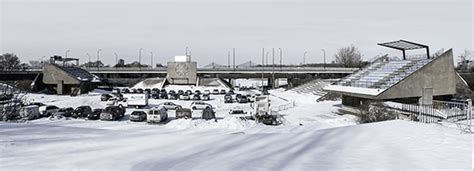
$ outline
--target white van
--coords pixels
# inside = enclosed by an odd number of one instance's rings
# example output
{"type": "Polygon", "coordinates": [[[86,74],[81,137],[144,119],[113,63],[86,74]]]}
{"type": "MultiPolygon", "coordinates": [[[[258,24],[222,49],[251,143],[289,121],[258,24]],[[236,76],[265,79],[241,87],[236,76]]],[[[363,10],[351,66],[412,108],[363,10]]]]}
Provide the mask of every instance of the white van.
{"type": "Polygon", "coordinates": [[[29,120],[40,118],[40,116],[39,107],[35,105],[31,105],[29,106],[25,106],[21,108],[19,113],[22,119],[29,120]]]}
{"type": "Polygon", "coordinates": [[[158,107],[154,107],[150,109],[149,110],[147,114],[147,123],[158,123],[164,121],[168,119],[168,114],[166,108],[162,107],[164,106],[160,106],[158,107]]]}

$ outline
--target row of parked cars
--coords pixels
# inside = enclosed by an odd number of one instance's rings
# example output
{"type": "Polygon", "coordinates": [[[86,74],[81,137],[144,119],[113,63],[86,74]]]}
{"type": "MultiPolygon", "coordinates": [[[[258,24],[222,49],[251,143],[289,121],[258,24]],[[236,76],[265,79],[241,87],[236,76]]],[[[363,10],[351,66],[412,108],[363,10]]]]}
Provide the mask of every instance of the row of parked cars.
{"type": "Polygon", "coordinates": [[[225,89],[220,89],[222,90],[215,89],[211,91],[209,90],[205,90],[202,92],[199,90],[195,90],[194,92],[191,90],[177,90],[179,91],[172,90],[166,91],[166,89],[160,89],[156,88],[150,89],[140,89],[142,88],[134,89],[129,89],[127,88],[121,89],[116,88],[112,90],[113,94],[130,94],[128,93],[135,94],[148,94],[149,98],[158,99],[167,99],[178,100],[176,99],[185,100],[209,100],[211,94],[214,95],[223,94],[229,93],[234,94],[233,90],[226,91],[225,89]]]}

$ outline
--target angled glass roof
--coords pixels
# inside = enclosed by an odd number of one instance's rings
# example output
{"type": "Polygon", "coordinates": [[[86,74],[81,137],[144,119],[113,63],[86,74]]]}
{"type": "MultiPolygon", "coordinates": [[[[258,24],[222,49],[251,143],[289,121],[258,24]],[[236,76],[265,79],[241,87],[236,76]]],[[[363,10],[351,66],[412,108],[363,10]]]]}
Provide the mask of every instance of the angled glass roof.
{"type": "Polygon", "coordinates": [[[426,49],[426,51],[428,59],[429,59],[429,46],[421,44],[408,41],[404,40],[397,40],[399,41],[395,41],[383,43],[379,43],[378,45],[382,46],[399,50],[403,51],[403,59],[406,59],[406,55],[405,51],[407,50],[422,49],[426,49]]]}

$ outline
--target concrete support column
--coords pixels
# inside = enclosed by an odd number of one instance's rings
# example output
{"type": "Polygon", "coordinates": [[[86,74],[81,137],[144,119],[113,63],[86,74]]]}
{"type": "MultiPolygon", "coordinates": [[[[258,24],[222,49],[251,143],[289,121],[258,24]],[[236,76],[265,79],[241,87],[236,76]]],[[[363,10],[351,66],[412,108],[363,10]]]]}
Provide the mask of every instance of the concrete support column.
{"type": "Polygon", "coordinates": [[[58,81],[57,86],[57,90],[56,90],[58,95],[62,95],[64,92],[64,84],[63,80],[59,80],[61,81],[58,81]]]}

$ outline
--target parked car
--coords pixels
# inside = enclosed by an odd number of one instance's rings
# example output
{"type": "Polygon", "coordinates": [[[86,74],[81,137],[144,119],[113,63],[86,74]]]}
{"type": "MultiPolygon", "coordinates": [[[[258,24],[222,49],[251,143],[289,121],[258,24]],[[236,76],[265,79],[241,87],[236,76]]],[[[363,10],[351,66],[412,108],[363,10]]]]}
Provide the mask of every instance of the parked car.
{"type": "Polygon", "coordinates": [[[130,93],[130,90],[127,88],[123,88],[121,92],[124,94],[130,93]]]}
{"type": "Polygon", "coordinates": [[[158,123],[167,120],[168,116],[167,110],[162,106],[158,106],[160,107],[154,107],[149,110],[147,114],[147,123],[158,123]]]}
{"type": "Polygon", "coordinates": [[[226,94],[226,90],[225,89],[221,89],[220,92],[220,94],[226,94]]]}
{"type": "Polygon", "coordinates": [[[230,115],[239,115],[246,114],[248,113],[241,109],[231,109],[229,112],[230,115]]]}
{"type": "Polygon", "coordinates": [[[109,106],[105,108],[100,115],[100,120],[105,120],[109,121],[114,120],[119,120],[123,118],[125,113],[125,108],[117,106],[109,106]]]}
{"type": "Polygon", "coordinates": [[[160,99],[168,99],[168,95],[166,91],[162,91],[165,89],[162,89],[161,93],[160,91],[160,99]]]}
{"type": "Polygon", "coordinates": [[[177,100],[178,99],[178,95],[176,94],[169,94],[168,97],[169,95],[168,99],[173,100],[177,100]]]}
{"type": "Polygon", "coordinates": [[[208,90],[204,90],[203,93],[203,95],[210,95],[212,93],[208,90]]]}
{"type": "Polygon", "coordinates": [[[141,88],[136,89],[137,91],[137,93],[143,94],[144,92],[145,91],[141,88]]]}
{"type": "Polygon", "coordinates": [[[248,97],[246,96],[241,96],[235,100],[239,103],[248,103],[248,97]]]}
{"type": "Polygon", "coordinates": [[[138,93],[137,89],[132,88],[131,90],[130,88],[130,93],[138,93]]]}
{"type": "Polygon", "coordinates": [[[235,90],[229,90],[228,93],[232,95],[235,94],[234,91],[235,90]]]}
{"type": "Polygon", "coordinates": [[[159,105],[159,106],[163,106],[165,109],[170,110],[175,110],[180,107],[182,106],[176,104],[172,102],[165,102],[160,104],[159,105]]]}
{"type": "Polygon", "coordinates": [[[219,94],[219,90],[218,89],[214,89],[212,92],[213,95],[218,95],[219,94]]]}
{"type": "Polygon", "coordinates": [[[200,94],[202,94],[200,90],[195,90],[194,94],[202,95],[200,94]]]}
{"type": "Polygon", "coordinates": [[[154,99],[159,99],[160,95],[159,93],[153,93],[151,97],[154,99]]]}
{"type": "Polygon", "coordinates": [[[68,108],[62,108],[58,110],[58,111],[53,114],[53,116],[57,118],[66,117],[70,117],[72,116],[72,112],[75,110],[71,107],[66,107],[68,108]]]}
{"type": "Polygon", "coordinates": [[[201,98],[199,94],[194,94],[192,100],[201,100],[201,98]]]}
{"type": "Polygon", "coordinates": [[[133,111],[130,115],[130,121],[137,122],[139,122],[146,121],[147,117],[147,113],[144,111],[133,111]]]}
{"type": "Polygon", "coordinates": [[[207,95],[205,94],[202,95],[202,100],[208,101],[209,99],[210,101],[210,96],[208,93],[207,95]]]}
{"type": "Polygon", "coordinates": [[[103,111],[105,109],[101,109],[97,108],[95,109],[90,113],[88,114],[87,118],[90,120],[96,120],[100,119],[100,115],[103,111]]]}
{"type": "Polygon", "coordinates": [[[83,118],[87,117],[91,112],[92,114],[92,108],[89,106],[80,106],[76,108],[72,113],[72,117],[77,118],[83,118]]]}
{"type": "Polygon", "coordinates": [[[226,94],[224,97],[224,103],[233,103],[233,99],[231,95],[230,94],[226,94]]]}
{"type": "Polygon", "coordinates": [[[113,88],[112,90],[112,94],[120,94],[120,89],[117,88],[113,88]]]}
{"type": "Polygon", "coordinates": [[[47,117],[51,116],[54,112],[55,114],[59,109],[59,107],[52,105],[46,105],[48,106],[43,106],[39,107],[39,110],[42,117],[47,117]]]}
{"type": "Polygon", "coordinates": [[[190,100],[190,96],[185,93],[185,94],[179,96],[179,100],[190,100]]]}
{"type": "Polygon", "coordinates": [[[112,97],[110,94],[102,94],[100,98],[101,98],[101,101],[106,101],[112,97]]]}
{"type": "Polygon", "coordinates": [[[191,109],[187,108],[180,108],[176,110],[176,119],[184,118],[187,119],[191,119],[192,117],[192,113],[191,109]]]}
{"type": "Polygon", "coordinates": [[[35,119],[40,118],[40,116],[39,107],[35,105],[31,105],[27,106],[24,106],[20,109],[19,114],[21,118],[27,120],[31,120],[35,119]]]}
{"type": "Polygon", "coordinates": [[[151,90],[151,94],[159,94],[160,90],[158,88],[154,88],[151,90]]]}
{"type": "Polygon", "coordinates": [[[190,95],[194,94],[193,93],[191,90],[187,90],[186,89],[185,94],[190,95]]]}
{"type": "Polygon", "coordinates": [[[178,90],[177,94],[179,95],[179,96],[184,94],[184,91],[182,90],[178,90]]]}
{"type": "Polygon", "coordinates": [[[200,110],[208,108],[212,108],[212,106],[211,105],[200,101],[196,101],[196,102],[191,103],[191,108],[194,110],[200,110]]]}
{"type": "Polygon", "coordinates": [[[202,119],[208,120],[215,119],[216,119],[215,113],[213,109],[211,108],[205,108],[202,112],[202,119]]]}
{"type": "Polygon", "coordinates": [[[151,94],[151,89],[147,88],[143,91],[147,94],[151,94]]]}
{"type": "Polygon", "coordinates": [[[173,94],[177,94],[176,91],[172,90],[171,89],[168,93],[169,95],[173,94]]]}

